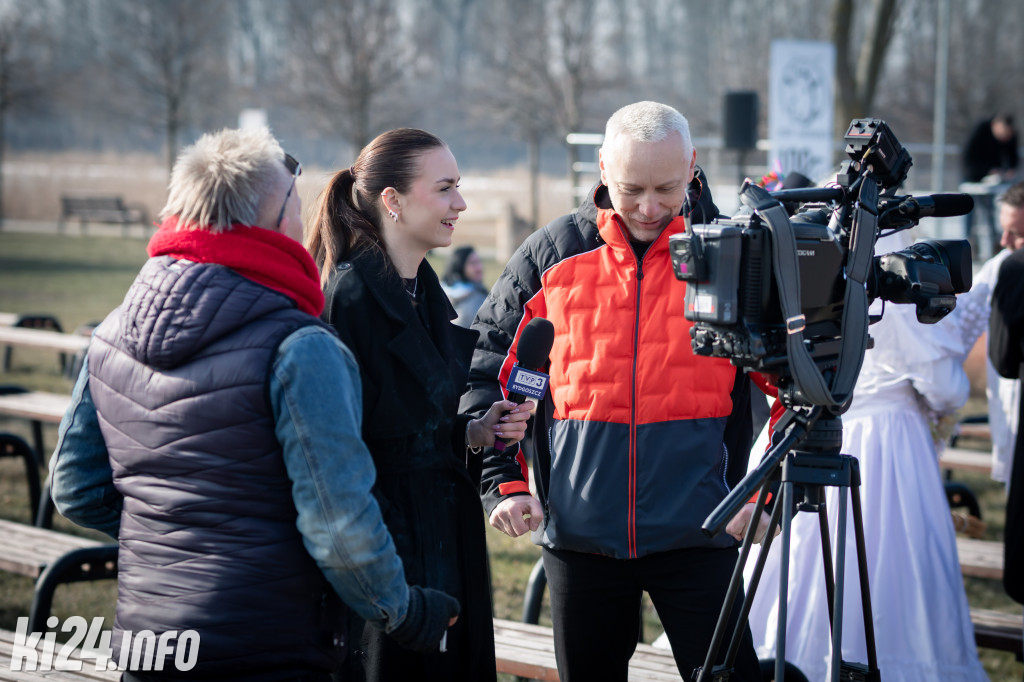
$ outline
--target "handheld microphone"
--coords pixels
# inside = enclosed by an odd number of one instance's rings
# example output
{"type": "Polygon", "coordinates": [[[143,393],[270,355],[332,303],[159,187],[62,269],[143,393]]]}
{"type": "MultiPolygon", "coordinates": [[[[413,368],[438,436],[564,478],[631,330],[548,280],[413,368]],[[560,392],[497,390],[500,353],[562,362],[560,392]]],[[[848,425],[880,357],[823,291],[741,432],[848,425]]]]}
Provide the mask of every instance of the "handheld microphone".
{"type": "Polygon", "coordinates": [[[899,203],[898,210],[900,214],[914,220],[925,217],[951,217],[965,215],[971,212],[974,206],[974,201],[972,195],[960,193],[945,193],[920,196],[916,197],[910,196],[899,203]]]}
{"type": "MultiPolygon", "coordinates": [[[[521,405],[528,398],[534,398],[539,402],[546,392],[549,376],[539,370],[547,364],[554,339],[554,329],[552,323],[545,318],[537,317],[530,320],[521,333],[517,348],[517,363],[513,368],[506,385],[509,400],[521,405]]],[[[497,438],[494,445],[495,450],[504,451],[508,441],[497,438]]]]}

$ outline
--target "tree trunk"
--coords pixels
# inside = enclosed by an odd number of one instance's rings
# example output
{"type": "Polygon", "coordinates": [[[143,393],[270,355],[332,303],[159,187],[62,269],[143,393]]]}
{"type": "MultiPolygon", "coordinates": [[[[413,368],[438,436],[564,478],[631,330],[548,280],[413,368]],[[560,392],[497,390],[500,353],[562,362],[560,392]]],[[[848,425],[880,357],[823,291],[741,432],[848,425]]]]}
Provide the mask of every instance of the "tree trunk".
{"type": "Polygon", "coordinates": [[[530,219],[533,230],[537,230],[540,225],[539,209],[540,175],[540,153],[541,143],[540,136],[534,133],[529,135],[528,146],[529,187],[530,199],[530,219]]]}
{"type": "Polygon", "coordinates": [[[568,158],[570,169],[570,198],[571,204],[570,209],[575,210],[581,202],[581,198],[577,197],[577,189],[581,180],[578,168],[579,154],[579,145],[571,144],[566,143],[568,151],[568,158]]]}
{"type": "Polygon", "coordinates": [[[166,128],[167,167],[169,176],[172,171],[177,155],[177,147],[180,123],[179,118],[179,108],[173,97],[168,100],[168,106],[166,128]]]}
{"type": "Polygon", "coordinates": [[[855,59],[853,55],[852,41],[853,21],[855,11],[853,0],[836,0],[833,6],[831,32],[836,51],[836,116],[835,127],[838,132],[843,133],[850,120],[870,115],[881,70],[894,28],[897,8],[895,0],[874,0],[872,4],[872,14],[867,34],[855,59]]]}
{"type": "Polygon", "coordinates": [[[2,229],[5,220],[4,187],[5,186],[3,169],[5,160],[6,142],[5,134],[6,130],[6,107],[4,102],[0,102],[0,229],[2,229]]]}
{"type": "Polygon", "coordinates": [[[831,32],[836,54],[836,82],[835,121],[834,126],[837,131],[843,130],[851,119],[856,117],[851,113],[860,110],[860,104],[857,100],[857,87],[855,74],[850,56],[853,12],[853,0],[836,0],[833,8],[831,20],[831,32]]]}
{"type": "Polygon", "coordinates": [[[859,96],[865,115],[870,114],[872,108],[881,70],[894,28],[896,9],[895,0],[875,0],[871,25],[859,58],[857,77],[860,89],[859,96]]]}

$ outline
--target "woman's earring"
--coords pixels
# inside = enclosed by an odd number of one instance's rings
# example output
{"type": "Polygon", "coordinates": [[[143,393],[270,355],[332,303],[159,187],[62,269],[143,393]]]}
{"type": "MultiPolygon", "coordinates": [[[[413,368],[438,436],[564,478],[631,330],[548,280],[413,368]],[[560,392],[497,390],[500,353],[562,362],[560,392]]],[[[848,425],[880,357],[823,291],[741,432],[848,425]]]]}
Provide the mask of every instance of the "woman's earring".
{"type": "Polygon", "coordinates": [[[399,217],[398,213],[390,209],[388,209],[388,213],[391,218],[397,223],[399,217]]]}

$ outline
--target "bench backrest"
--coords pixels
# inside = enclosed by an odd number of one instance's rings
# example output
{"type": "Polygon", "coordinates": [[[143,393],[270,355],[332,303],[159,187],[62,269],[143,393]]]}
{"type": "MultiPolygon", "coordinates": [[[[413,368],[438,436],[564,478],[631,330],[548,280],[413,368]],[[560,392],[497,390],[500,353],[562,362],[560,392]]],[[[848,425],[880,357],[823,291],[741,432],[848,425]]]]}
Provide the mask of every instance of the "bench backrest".
{"type": "Polygon", "coordinates": [[[74,213],[80,211],[102,211],[106,210],[115,211],[122,211],[126,210],[122,197],[118,196],[94,197],[68,197],[66,196],[61,198],[62,206],[65,213],[74,213]]]}

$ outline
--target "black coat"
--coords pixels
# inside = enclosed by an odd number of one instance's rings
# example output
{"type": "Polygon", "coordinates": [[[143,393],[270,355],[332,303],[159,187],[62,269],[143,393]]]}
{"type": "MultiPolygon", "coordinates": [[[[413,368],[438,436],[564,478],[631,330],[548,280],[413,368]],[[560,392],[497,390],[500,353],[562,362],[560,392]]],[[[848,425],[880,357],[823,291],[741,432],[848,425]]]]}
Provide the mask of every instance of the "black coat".
{"type": "Polygon", "coordinates": [[[462,614],[447,636],[448,653],[423,656],[406,650],[369,625],[362,628],[362,642],[353,642],[353,679],[386,680],[495,680],[493,630],[483,513],[478,495],[479,463],[469,472],[466,465],[465,430],[469,417],[458,416],[458,402],[466,381],[477,333],[451,324],[454,312],[430,265],[424,260],[418,270],[417,310],[398,276],[380,251],[366,248],[338,266],[325,289],[326,303],[323,319],[333,326],[354,354],[360,368],[363,396],[363,436],[373,457],[378,476],[374,491],[410,583],[444,590],[459,600],[462,614]]]}
{"type": "MultiPolygon", "coordinates": [[[[992,300],[989,341],[989,355],[996,370],[1006,378],[1024,378],[1024,277],[1024,251],[1016,251],[1005,260],[1000,268],[992,300]]],[[[1004,585],[1007,592],[1017,602],[1024,603],[1024,434],[1018,427],[1008,494],[1004,535],[1005,539],[1004,585]]],[[[1021,403],[1018,424],[1024,424],[1024,403],[1021,403]]]]}
{"type": "Polygon", "coordinates": [[[1015,133],[1010,140],[1004,142],[995,138],[991,129],[992,119],[988,119],[977,124],[973,130],[963,151],[964,179],[969,182],[979,182],[986,176],[994,170],[1013,170],[1017,168],[1019,162],[1018,155],[1018,138],[1015,133]]]}

